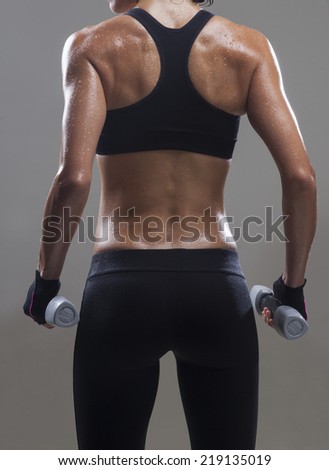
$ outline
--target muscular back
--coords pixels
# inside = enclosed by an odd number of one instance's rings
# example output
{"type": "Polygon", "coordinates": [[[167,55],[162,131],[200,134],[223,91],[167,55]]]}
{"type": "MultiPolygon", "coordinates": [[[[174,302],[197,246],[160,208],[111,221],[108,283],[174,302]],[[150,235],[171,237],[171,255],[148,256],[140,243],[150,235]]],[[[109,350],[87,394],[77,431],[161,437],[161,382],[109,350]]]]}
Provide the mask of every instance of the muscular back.
{"type": "MultiPolygon", "coordinates": [[[[257,62],[257,33],[243,26],[237,25],[226,19],[215,15],[203,29],[194,43],[189,58],[189,71],[193,84],[202,96],[212,104],[232,114],[243,115],[246,111],[247,99],[250,80],[257,62]]],[[[108,109],[116,109],[135,103],[150,93],[157,83],[160,73],[160,58],[154,41],[142,25],[132,17],[123,15],[113,18],[91,28],[86,28],[85,33],[88,38],[89,57],[99,74],[103,85],[108,109]]],[[[174,24],[158,19],[165,26],[176,28],[183,26],[192,17],[187,17],[174,24]]]]}
{"type": "MultiPolygon", "coordinates": [[[[223,192],[230,161],[199,153],[171,150],[157,150],[114,155],[98,156],[102,187],[97,233],[99,240],[95,245],[95,251],[123,248],[217,247],[236,248],[224,219],[225,213],[223,192]],[[178,223],[168,225],[168,219],[193,217],[194,236],[182,241],[182,225],[178,223]],[[154,229],[158,227],[161,233],[160,238],[142,237],[147,225],[142,222],[151,217],[161,222],[152,224],[154,229]],[[206,210],[214,218],[209,231],[202,220],[206,210]],[[119,210],[125,221],[115,216],[109,220],[119,210]]],[[[90,139],[89,148],[96,142],[107,110],[121,108],[137,102],[149,94],[157,83],[160,73],[160,59],[155,43],[143,26],[132,17],[124,15],[107,20],[96,26],[86,28],[74,36],[71,54],[87,59],[89,69],[81,86],[81,100],[94,100],[85,106],[98,117],[93,131],[86,129],[87,134],[93,133],[94,140],[90,139]]],[[[250,99],[251,84],[255,79],[255,72],[262,62],[262,57],[271,55],[266,38],[257,32],[216,15],[206,25],[196,39],[190,53],[188,65],[190,77],[197,91],[211,104],[231,114],[242,115],[247,112],[250,99]]],[[[198,10],[193,7],[188,13],[175,19],[170,16],[155,17],[159,22],[170,28],[180,28],[190,20],[198,10]]],[[[262,103],[261,89],[249,116],[254,126],[258,127],[258,102],[262,103]]],[[[279,84],[280,78],[278,73],[271,73],[271,63],[267,72],[272,75],[273,87],[283,99],[279,84]]],[[[260,80],[266,81],[265,73],[260,69],[260,80]]],[[[125,132],[129,140],[129,127],[125,132]]],[[[70,62],[75,63],[71,55],[70,62]]]]}

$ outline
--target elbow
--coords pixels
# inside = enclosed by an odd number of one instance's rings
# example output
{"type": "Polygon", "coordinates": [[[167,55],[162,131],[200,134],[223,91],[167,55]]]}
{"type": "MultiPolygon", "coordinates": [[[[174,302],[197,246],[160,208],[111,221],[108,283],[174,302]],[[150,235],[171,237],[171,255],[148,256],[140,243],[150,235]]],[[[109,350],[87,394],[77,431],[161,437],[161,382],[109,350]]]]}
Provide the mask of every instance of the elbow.
{"type": "Polygon", "coordinates": [[[59,171],[55,178],[55,183],[59,188],[65,192],[67,191],[72,192],[76,192],[80,193],[82,192],[89,191],[90,186],[91,182],[91,178],[83,174],[77,173],[73,174],[69,174],[69,175],[64,172],[59,171]]]}
{"type": "Polygon", "coordinates": [[[317,185],[316,182],[316,176],[313,168],[312,167],[307,171],[300,171],[288,177],[283,176],[282,181],[283,189],[290,192],[293,191],[293,192],[315,194],[317,185]]]}
{"type": "Polygon", "coordinates": [[[82,210],[86,202],[89,195],[91,180],[88,178],[83,177],[79,177],[79,175],[68,175],[62,172],[58,172],[54,180],[52,188],[52,193],[53,197],[56,202],[56,206],[74,206],[76,210],[82,210]]]}

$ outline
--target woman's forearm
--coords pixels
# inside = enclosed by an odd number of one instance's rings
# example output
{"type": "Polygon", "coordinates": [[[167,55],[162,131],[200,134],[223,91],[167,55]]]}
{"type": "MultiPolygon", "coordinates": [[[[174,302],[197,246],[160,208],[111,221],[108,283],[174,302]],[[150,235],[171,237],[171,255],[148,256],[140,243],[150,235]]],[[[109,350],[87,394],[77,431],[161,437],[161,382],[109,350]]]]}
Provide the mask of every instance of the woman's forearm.
{"type": "Polygon", "coordinates": [[[286,257],[285,270],[283,274],[283,279],[286,284],[291,287],[297,287],[302,285],[304,281],[306,266],[313,239],[315,234],[316,224],[316,185],[314,175],[310,175],[302,180],[288,181],[283,183],[283,195],[282,206],[283,214],[288,216],[284,223],[285,236],[287,240],[286,245],[286,257]]]}
{"type": "Polygon", "coordinates": [[[54,180],[46,202],[42,224],[42,236],[40,248],[38,269],[41,275],[45,279],[59,279],[68,249],[76,231],[86,203],[88,198],[90,187],[90,182],[66,180],[60,176],[56,176],[54,180]]]}

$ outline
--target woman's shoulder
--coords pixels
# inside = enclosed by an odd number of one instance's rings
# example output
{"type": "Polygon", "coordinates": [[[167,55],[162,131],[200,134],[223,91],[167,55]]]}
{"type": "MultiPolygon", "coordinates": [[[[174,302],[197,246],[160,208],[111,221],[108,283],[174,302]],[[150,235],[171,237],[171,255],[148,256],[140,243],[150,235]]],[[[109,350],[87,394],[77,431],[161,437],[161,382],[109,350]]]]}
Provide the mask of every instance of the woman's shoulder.
{"type": "Polygon", "coordinates": [[[235,46],[243,52],[252,51],[259,53],[262,53],[263,49],[268,47],[269,42],[266,36],[263,32],[246,25],[237,23],[225,17],[214,15],[214,17],[210,24],[209,32],[213,37],[215,39],[223,40],[223,37],[228,42],[235,46]]]}
{"type": "Polygon", "coordinates": [[[104,38],[106,36],[124,36],[127,32],[127,28],[132,29],[132,26],[136,24],[129,15],[119,15],[108,19],[96,24],[88,25],[77,31],[71,34],[68,39],[73,39],[77,42],[90,41],[104,38]]]}

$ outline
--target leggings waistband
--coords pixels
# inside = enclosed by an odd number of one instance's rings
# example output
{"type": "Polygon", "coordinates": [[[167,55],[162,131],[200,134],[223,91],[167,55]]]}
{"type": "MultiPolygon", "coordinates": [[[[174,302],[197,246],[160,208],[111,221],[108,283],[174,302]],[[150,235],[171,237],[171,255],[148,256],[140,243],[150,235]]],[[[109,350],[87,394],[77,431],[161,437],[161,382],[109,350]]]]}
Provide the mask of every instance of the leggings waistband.
{"type": "Polygon", "coordinates": [[[138,249],[110,250],[99,253],[93,255],[90,269],[88,274],[88,278],[98,275],[115,272],[128,271],[190,271],[221,272],[238,275],[244,277],[240,264],[238,252],[231,250],[218,248],[214,249],[189,249],[173,248],[171,249],[138,249]]]}

